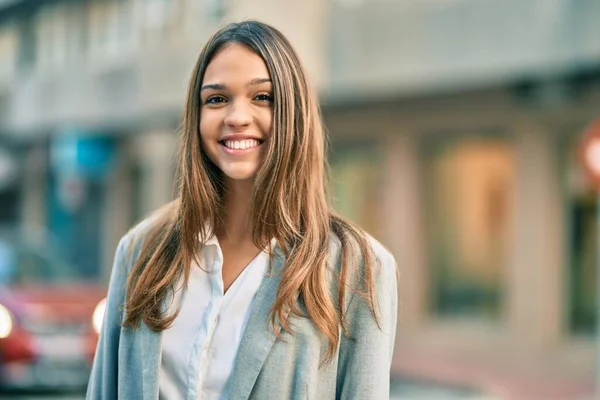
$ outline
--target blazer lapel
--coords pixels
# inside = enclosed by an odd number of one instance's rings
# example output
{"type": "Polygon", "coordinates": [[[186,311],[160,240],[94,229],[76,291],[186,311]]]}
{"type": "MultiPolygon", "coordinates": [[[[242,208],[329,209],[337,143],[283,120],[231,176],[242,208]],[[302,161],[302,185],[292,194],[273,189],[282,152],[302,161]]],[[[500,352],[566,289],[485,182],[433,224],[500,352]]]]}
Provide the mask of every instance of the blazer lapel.
{"type": "Polygon", "coordinates": [[[159,371],[161,359],[161,334],[150,330],[145,324],[141,324],[139,333],[140,341],[140,347],[142,351],[142,356],[141,360],[143,399],[153,400],[158,398],[158,391],[159,371]]]}
{"type": "Polygon", "coordinates": [[[248,399],[259,373],[276,338],[269,316],[270,311],[276,297],[277,290],[281,279],[281,270],[284,263],[284,256],[281,250],[276,246],[273,261],[272,273],[264,278],[254,300],[251,313],[242,338],[230,380],[231,384],[229,398],[236,399],[248,399]]]}
{"type": "MultiPolygon", "coordinates": [[[[154,400],[159,398],[159,372],[162,355],[162,334],[151,330],[142,322],[139,329],[139,339],[141,351],[142,387],[142,398],[145,400],[154,400]]],[[[165,313],[171,301],[172,295],[168,294],[163,301],[161,305],[163,314],[165,313]]]]}

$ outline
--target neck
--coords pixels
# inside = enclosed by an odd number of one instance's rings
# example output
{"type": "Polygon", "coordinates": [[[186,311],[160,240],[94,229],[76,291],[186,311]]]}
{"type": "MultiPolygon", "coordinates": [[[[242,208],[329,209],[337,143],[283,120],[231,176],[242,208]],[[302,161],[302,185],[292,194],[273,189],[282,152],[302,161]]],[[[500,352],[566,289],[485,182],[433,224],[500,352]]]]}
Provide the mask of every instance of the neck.
{"type": "Polygon", "coordinates": [[[237,181],[229,179],[225,182],[224,207],[224,226],[215,233],[220,242],[227,242],[231,244],[241,244],[252,241],[252,223],[249,216],[249,211],[254,181],[253,180],[237,181]]]}

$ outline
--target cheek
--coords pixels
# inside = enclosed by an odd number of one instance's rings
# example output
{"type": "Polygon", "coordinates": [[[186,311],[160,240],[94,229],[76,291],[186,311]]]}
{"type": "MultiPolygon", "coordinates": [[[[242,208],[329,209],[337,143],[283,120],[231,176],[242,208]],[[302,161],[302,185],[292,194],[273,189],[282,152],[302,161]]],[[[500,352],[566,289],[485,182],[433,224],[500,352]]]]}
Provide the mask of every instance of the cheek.
{"type": "Polygon", "coordinates": [[[204,116],[200,119],[200,121],[199,128],[202,141],[210,137],[214,134],[212,129],[211,128],[210,118],[208,115],[204,116]]]}
{"type": "Polygon", "coordinates": [[[200,134],[200,138],[203,145],[206,150],[210,152],[216,145],[215,141],[219,134],[219,128],[218,119],[209,112],[203,115],[200,120],[199,126],[200,134]]]}
{"type": "Polygon", "coordinates": [[[273,111],[271,110],[267,110],[269,111],[265,111],[260,117],[259,120],[260,128],[263,132],[265,134],[270,135],[272,130],[273,118],[273,111]]]}

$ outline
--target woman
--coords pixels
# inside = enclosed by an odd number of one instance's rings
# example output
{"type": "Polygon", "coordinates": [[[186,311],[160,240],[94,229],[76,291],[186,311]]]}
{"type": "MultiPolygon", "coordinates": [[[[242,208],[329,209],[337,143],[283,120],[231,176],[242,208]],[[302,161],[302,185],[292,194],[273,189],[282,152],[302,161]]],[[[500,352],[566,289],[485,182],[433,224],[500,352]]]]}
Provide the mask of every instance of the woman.
{"type": "Polygon", "coordinates": [[[389,397],[389,374],[395,334],[397,306],[395,259],[373,239],[331,211],[325,194],[325,139],[315,94],[311,91],[297,57],[286,38],[276,29],[256,21],[228,25],[211,37],[201,53],[190,82],[183,121],[179,166],[180,184],[177,198],[131,231],[119,242],[110,283],[106,312],[87,393],[87,399],[383,399],[389,397]]]}

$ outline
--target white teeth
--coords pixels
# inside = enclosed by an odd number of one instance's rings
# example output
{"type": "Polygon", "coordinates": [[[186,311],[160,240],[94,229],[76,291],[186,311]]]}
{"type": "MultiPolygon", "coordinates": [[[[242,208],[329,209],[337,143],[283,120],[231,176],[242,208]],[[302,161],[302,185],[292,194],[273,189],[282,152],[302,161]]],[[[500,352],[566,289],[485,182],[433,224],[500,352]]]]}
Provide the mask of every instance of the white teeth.
{"type": "Polygon", "coordinates": [[[234,140],[226,140],[224,143],[225,146],[231,149],[248,149],[259,145],[260,144],[257,140],[251,139],[247,139],[249,140],[232,141],[234,140]]]}

